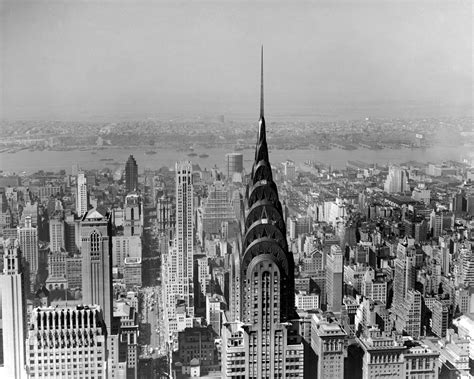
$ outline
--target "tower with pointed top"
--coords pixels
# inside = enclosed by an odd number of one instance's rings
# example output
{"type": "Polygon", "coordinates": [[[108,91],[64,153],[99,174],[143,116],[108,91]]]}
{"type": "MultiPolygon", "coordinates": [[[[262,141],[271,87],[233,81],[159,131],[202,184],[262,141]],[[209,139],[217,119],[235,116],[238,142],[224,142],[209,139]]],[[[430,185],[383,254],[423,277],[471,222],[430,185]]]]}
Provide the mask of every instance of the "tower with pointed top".
{"type": "Polygon", "coordinates": [[[238,304],[240,311],[231,310],[231,314],[239,315],[240,319],[229,321],[223,331],[223,363],[222,368],[224,377],[241,377],[259,379],[266,379],[284,377],[303,377],[303,347],[292,320],[298,318],[294,305],[294,262],[286,241],[286,227],[276,185],[273,179],[271,166],[269,161],[264,112],[263,89],[263,48],[262,46],[260,114],[258,135],[251,177],[246,189],[246,210],[242,228],[243,233],[241,249],[243,253],[234,265],[239,267],[240,293],[232,295],[238,297],[230,300],[232,305],[238,304]],[[236,362],[241,362],[244,357],[245,367],[235,367],[236,362]],[[238,354],[242,354],[238,360],[233,360],[238,354]]]}
{"type": "Polygon", "coordinates": [[[90,209],[83,217],[80,223],[81,236],[82,270],[82,285],[83,301],[85,305],[100,305],[109,336],[112,328],[113,307],[112,302],[112,235],[110,214],[104,210],[90,209]]]}

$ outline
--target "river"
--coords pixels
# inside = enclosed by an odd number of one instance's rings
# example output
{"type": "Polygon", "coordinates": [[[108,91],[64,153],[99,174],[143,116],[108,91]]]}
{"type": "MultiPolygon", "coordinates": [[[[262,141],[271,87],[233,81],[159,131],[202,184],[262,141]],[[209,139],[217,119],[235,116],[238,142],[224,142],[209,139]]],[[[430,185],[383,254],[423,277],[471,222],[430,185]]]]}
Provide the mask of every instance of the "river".
{"type": "MultiPolygon", "coordinates": [[[[13,172],[20,173],[24,171],[28,174],[41,170],[50,171],[58,171],[63,168],[69,173],[73,165],[77,164],[84,169],[102,168],[106,167],[115,168],[124,165],[129,155],[133,154],[142,173],[145,168],[157,169],[163,166],[172,167],[177,160],[190,160],[204,168],[218,167],[224,169],[225,154],[229,152],[226,148],[196,149],[197,154],[208,154],[208,158],[202,158],[198,156],[188,157],[187,152],[178,152],[172,148],[153,149],[158,153],[149,155],[144,153],[151,148],[127,148],[109,147],[102,150],[97,150],[95,154],[90,151],[75,150],[67,151],[34,151],[24,150],[14,153],[0,153],[0,169],[6,172],[13,172]],[[114,166],[112,162],[119,163],[114,166]]],[[[368,149],[346,150],[341,149],[321,150],[281,150],[271,149],[270,154],[270,161],[274,164],[290,159],[294,161],[301,167],[305,161],[311,160],[330,165],[334,168],[343,168],[348,160],[357,160],[369,163],[377,163],[382,164],[412,161],[427,162],[439,162],[447,160],[458,160],[473,153],[468,147],[450,147],[432,147],[424,149],[396,149],[373,150],[368,149]]],[[[250,168],[253,156],[253,149],[243,150],[244,158],[244,165],[247,170],[250,168]]]]}

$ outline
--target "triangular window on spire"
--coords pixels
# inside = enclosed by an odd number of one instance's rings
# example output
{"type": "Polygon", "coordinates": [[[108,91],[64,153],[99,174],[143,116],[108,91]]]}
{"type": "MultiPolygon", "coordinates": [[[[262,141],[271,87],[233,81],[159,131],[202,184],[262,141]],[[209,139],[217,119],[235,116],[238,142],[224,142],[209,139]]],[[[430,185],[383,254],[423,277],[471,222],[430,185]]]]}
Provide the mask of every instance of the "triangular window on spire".
{"type": "Polygon", "coordinates": [[[261,219],[268,219],[268,216],[266,211],[266,207],[264,206],[262,210],[261,219]]]}

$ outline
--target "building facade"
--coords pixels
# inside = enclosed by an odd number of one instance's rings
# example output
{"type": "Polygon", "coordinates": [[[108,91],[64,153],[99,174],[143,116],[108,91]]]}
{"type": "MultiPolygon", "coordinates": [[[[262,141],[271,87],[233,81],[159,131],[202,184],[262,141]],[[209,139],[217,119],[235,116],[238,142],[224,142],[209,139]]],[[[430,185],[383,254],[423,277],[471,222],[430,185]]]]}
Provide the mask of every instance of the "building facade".
{"type": "Polygon", "coordinates": [[[3,362],[0,366],[0,374],[4,378],[16,378],[20,379],[27,378],[25,367],[25,353],[26,323],[26,307],[25,284],[23,277],[21,262],[21,253],[20,246],[17,240],[8,240],[4,241],[3,266],[3,275],[0,275],[1,315],[0,323],[1,322],[3,362]]]}
{"type": "Polygon", "coordinates": [[[405,371],[403,354],[406,348],[402,344],[398,342],[391,336],[380,332],[377,328],[370,329],[367,336],[358,340],[364,352],[362,368],[362,379],[369,379],[381,377],[388,379],[398,379],[402,378],[405,371]]]}
{"type": "Polygon", "coordinates": [[[57,252],[61,251],[65,249],[65,233],[64,222],[62,219],[54,218],[49,221],[50,246],[50,251],[57,252]]]}
{"type": "Polygon", "coordinates": [[[100,305],[105,323],[109,334],[112,326],[112,253],[111,225],[110,214],[102,210],[92,209],[83,216],[81,223],[81,237],[82,243],[81,247],[82,259],[82,292],[84,304],[100,305]]]}
{"type": "Polygon", "coordinates": [[[235,214],[231,202],[228,189],[224,183],[220,181],[217,181],[210,185],[208,191],[208,196],[202,207],[202,229],[205,234],[210,235],[222,234],[221,226],[222,222],[229,222],[235,219],[235,214]]]}
{"type": "Polygon", "coordinates": [[[135,193],[131,193],[126,196],[125,200],[124,209],[124,217],[123,221],[124,233],[125,236],[142,236],[143,232],[144,215],[143,212],[143,202],[141,196],[135,193]]]}
{"type": "Polygon", "coordinates": [[[135,158],[131,155],[130,155],[126,163],[125,168],[125,184],[126,192],[129,193],[138,189],[138,167],[135,158]]]}
{"type": "Polygon", "coordinates": [[[82,217],[86,213],[88,209],[88,199],[87,184],[87,180],[84,172],[79,172],[77,176],[77,182],[76,205],[76,210],[78,217],[82,217]]]}
{"type": "Polygon", "coordinates": [[[327,256],[326,263],[326,287],[327,305],[327,309],[333,312],[337,313],[341,312],[343,295],[343,273],[344,269],[343,260],[343,254],[341,248],[337,245],[332,245],[327,256]]]}
{"type": "Polygon", "coordinates": [[[294,265],[293,256],[289,251],[286,239],[286,227],[276,185],[273,179],[271,166],[269,161],[263,105],[263,49],[262,51],[262,73],[260,115],[259,128],[255,153],[255,158],[246,192],[246,216],[244,220],[243,253],[238,264],[240,271],[240,292],[232,295],[241,297],[238,301],[230,300],[234,304],[241,304],[240,320],[231,320],[223,329],[222,375],[227,378],[265,379],[289,377],[303,377],[304,363],[304,347],[296,325],[290,321],[298,318],[294,304],[294,265]]]}
{"type": "Polygon", "coordinates": [[[226,176],[228,180],[232,180],[233,174],[236,173],[242,173],[243,169],[243,154],[234,152],[235,153],[230,153],[226,154],[225,158],[226,160],[226,172],[227,176],[226,176]]]}
{"type": "Polygon", "coordinates": [[[74,308],[34,308],[30,317],[26,348],[28,360],[27,367],[30,378],[83,378],[100,379],[107,378],[106,361],[106,330],[102,316],[100,306],[78,306],[74,308]]]}
{"type": "Polygon", "coordinates": [[[347,334],[341,326],[334,320],[329,319],[320,314],[313,314],[311,321],[311,347],[318,357],[318,367],[317,378],[321,378],[344,379],[344,358],[347,357],[347,334]]]}
{"type": "Polygon", "coordinates": [[[33,291],[39,266],[38,240],[38,236],[37,227],[33,227],[31,222],[31,218],[27,216],[23,227],[18,227],[18,239],[20,244],[24,259],[28,262],[29,268],[30,291],[33,291]]]}
{"type": "Polygon", "coordinates": [[[162,296],[164,303],[163,317],[166,337],[172,345],[173,349],[177,348],[177,333],[187,326],[193,325],[195,303],[194,299],[193,272],[194,239],[193,230],[193,179],[191,162],[177,162],[175,167],[176,179],[176,228],[175,237],[171,245],[162,255],[162,296]],[[180,308],[179,318],[177,312],[178,304],[180,308]]]}

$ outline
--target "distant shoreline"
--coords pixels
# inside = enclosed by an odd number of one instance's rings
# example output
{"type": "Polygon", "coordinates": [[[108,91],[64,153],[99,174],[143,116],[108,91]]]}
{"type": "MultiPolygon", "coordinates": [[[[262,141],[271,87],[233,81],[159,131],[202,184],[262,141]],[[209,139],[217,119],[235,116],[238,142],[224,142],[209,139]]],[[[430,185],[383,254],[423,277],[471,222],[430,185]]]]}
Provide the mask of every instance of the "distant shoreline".
{"type": "MultiPolygon", "coordinates": [[[[112,170],[123,169],[127,158],[130,154],[134,155],[141,173],[146,169],[158,169],[163,166],[172,167],[177,160],[190,160],[204,168],[210,169],[215,166],[223,170],[225,161],[225,155],[234,150],[221,147],[204,149],[196,148],[195,152],[198,156],[188,157],[189,150],[177,151],[173,148],[156,148],[148,147],[110,147],[99,149],[91,147],[86,150],[50,151],[51,150],[37,151],[22,150],[12,154],[0,151],[0,168],[5,172],[24,172],[31,173],[41,170],[57,170],[64,169],[70,173],[73,165],[77,164],[83,169],[99,169],[108,168],[112,170]],[[146,154],[151,151],[156,151],[156,154],[146,154]]],[[[288,150],[270,148],[270,162],[275,165],[288,159],[292,160],[301,168],[306,161],[318,162],[337,168],[345,168],[348,160],[365,162],[369,164],[376,163],[382,165],[412,161],[421,162],[440,162],[450,160],[459,161],[470,154],[473,150],[466,147],[451,146],[443,147],[430,147],[423,149],[413,149],[407,148],[374,150],[360,147],[356,150],[346,150],[338,148],[327,150],[300,149],[288,150]]],[[[244,156],[244,166],[249,171],[252,159],[253,148],[245,148],[240,151],[244,156]]]]}

